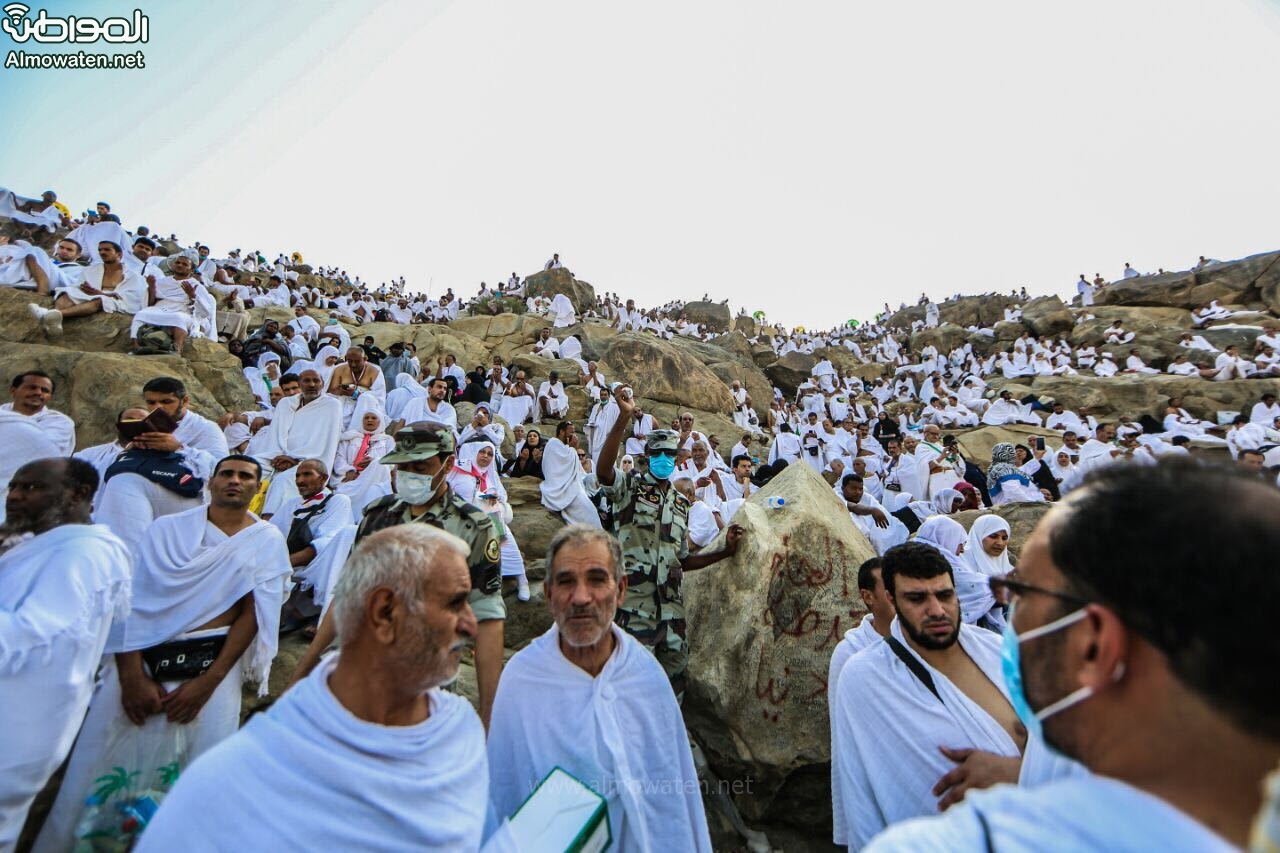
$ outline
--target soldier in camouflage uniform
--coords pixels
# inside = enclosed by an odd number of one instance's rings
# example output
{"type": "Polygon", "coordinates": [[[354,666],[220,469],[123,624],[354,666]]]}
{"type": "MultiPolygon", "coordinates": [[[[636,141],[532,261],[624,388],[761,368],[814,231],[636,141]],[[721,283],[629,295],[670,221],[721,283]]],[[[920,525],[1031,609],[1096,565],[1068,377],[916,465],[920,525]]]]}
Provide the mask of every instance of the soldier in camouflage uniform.
{"type": "MultiPolygon", "coordinates": [[[[453,432],[428,423],[416,423],[395,433],[395,449],[379,461],[397,466],[396,492],[367,506],[357,533],[356,542],[379,530],[405,523],[426,523],[456,535],[470,546],[469,567],[472,583],[469,601],[479,624],[475,654],[482,720],[487,723],[501,668],[505,606],[501,593],[499,538],[491,515],[459,498],[444,482],[456,456],[453,432]]],[[[295,680],[309,672],[335,637],[330,617],[327,613],[313,642],[298,667],[295,680]]]]}
{"type": "Polygon", "coordinates": [[[681,583],[684,572],[706,567],[735,553],[744,528],[731,524],[725,532],[725,546],[721,551],[690,554],[687,531],[690,502],[673,488],[669,479],[673,470],[680,436],[672,430],[654,430],[646,438],[647,470],[626,473],[615,467],[619,446],[631,425],[634,406],[630,388],[622,384],[613,390],[620,413],[603,445],[597,468],[597,478],[615,511],[615,532],[621,545],[628,586],[615,618],[619,626],[653,651],[670,680],[678,700],[682,699],[689,653],[685,633],[685,619],[681,583]]]}

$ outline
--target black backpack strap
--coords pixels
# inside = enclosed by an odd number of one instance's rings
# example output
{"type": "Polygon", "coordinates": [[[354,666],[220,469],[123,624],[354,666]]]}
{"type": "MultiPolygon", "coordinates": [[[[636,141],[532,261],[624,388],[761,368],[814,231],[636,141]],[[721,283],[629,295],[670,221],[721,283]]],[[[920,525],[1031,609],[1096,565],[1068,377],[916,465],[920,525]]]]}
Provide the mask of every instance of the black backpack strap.
{"type": "Polygon", "coordinates": [[[912,654],[893,636],[886,636],[885,641],[893,651],[903,662],[917,679],[941,702],[943,701],[930,674],[916,657],[912,654]]]}

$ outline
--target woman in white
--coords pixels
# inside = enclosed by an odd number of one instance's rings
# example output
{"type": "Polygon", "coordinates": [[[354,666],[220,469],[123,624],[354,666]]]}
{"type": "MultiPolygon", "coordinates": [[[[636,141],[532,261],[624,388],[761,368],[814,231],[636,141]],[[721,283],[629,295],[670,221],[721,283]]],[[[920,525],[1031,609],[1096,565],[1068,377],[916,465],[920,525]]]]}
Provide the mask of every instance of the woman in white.
{"type": "Polygon", "coordinates": [[[352,427],[341,435],[333,465],[332,477],[334,484],[352,482],[372,464],[391,451],[394,446],[394,439],[383,432],[389,420],[379,406],[375,396],[363,395],[357,401],[357,411],[353,414],[352,427]]]}
{"type": "Polygon", "coordinates": [[[457,496],[489,513],[499,528],[501,573],[503,577],[517,577],[519,601],[527,601],[531,596],[523,558],[509,524],[512,514],[506,490],[500,479],[495,445],[486,438],[466,442],[458,447],[455,466],[448,476],[448,484],[457,496]]]}
{"type": "Polygon", "coordinates": [[[1003,577],[1014,570],[1007,552],[1011,530],[1007,521],[998,515],[988,514],[979,517],[975,520],[969,532],[967,542],[962,556],[965,562],[976,572],[988,577],[1003,577]]]}
{"type": "Polygon", "coordinates": [[[353,522],[359,524],[364,508],[377,499],[391,493],[390,467],[376,463],[394,447],[394,439],[383,432],[390,419],[381,409],[374,395],[362,395],[357,402],[350,429],[341,434],[334,460],[331,483],[336,492],[348,498],[353,522]]]}
{"type": "Polygon", "coordinates": [[[914,541],[929,545],[942,553],[951,566],[957,595],[960,601],[962,621],[971,624],[976,624],[985,619],[985,627],[1003,627],[1003,618],[988,584],[988,577],[974,570],[962,556],[967,549],[967,534],[960,524],[947,516],[937,515],[926,520],[916,532],[914,541]]]}
{"type": "MultiPolygon", "coordinates": [[[[988,489],[993,506],[1013,502],[1041,502],[1046,499],[1041,490],[1034,486],[1025,470],[1019,468],[1016,464],[1017,455],[1015,445],[1003,441],[992,448],[992,462],[987,473],[988,489]]],[[[1040,464],[1037,459],[1036,468],[1040,464]]]]}
{"type": "Polygon", "coordinates": [[[1071,456],[1067,448],[1063,447],[1058,450],[1050,457],[1046,457],[1049,471],[1058,485],[1059,495],[1064,496],[1079,485],[1083,477],[1080,467],[1072,461],[1071,456]]]}
{"type": "Polygon", "coordinates": [[[273,408],[271,396],[273,390],[279,383],[281,358],[276,352],[264,352],[259,357],[256,367],[243,367],[243,372],[261,409],[268,410],[273,408]]]}

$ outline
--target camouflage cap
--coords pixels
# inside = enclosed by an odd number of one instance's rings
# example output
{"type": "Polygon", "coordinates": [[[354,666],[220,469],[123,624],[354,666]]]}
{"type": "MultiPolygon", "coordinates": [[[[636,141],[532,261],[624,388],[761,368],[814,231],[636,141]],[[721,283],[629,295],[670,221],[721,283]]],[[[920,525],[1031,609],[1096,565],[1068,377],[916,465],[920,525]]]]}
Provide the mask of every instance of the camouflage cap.
{"type": "Polygon", "coordinates": [[[665,429],[658,429],[648,433],[646,441],[646,452],[665,450],[676,452],[679,447],[679,434],[673,430],[665,429]]]}
{"type": "Polygon", "coordinates": [[[384,464],[393,464],[426,460],[439,455],[446,456],[455,452],[455,441],[453,433],[448,429],[437,429],[432,424],[420,423],[398,431],[395,435],[395,446],[392,452],[382,457],[380,461],[384,464]]]}

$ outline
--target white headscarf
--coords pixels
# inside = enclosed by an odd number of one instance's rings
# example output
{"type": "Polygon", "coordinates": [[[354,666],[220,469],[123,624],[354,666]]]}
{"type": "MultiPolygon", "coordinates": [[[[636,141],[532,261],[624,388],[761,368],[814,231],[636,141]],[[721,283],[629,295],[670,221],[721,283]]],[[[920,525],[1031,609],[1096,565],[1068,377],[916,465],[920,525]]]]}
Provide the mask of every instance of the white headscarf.
{"type": "Polygon", "coordinates": [[[345,441],[362,439],[366,432],[363,427],[363,419],[366,414],[373,414],[378,417],[379,423],[376,429],[370,433],[372,437],[371,442],[385,436],[385,429],[389,422],[388,416],[383,410],[375,394],[362,394],[356,400],[350,423],[350,428],[341,434],[340,441],[345,441]]]}
{"type": "Polygon", "coordinates": [[[967,535],[963,527],[953,519],[943,515],[935,515],[925,520],[916,533],[915,540],[929,545],[940,551],[947,559],[954,569],[960,568],[967,571],[968,567],[962,561],[958,551],[961,545],[965,544],[967,535]]]}
{"type": "Polygon", "coordinates": [[[938,513],[948,517],[952,512],[955,500],[963,500],[963,495],[956,489],[947,488],[940,491],[934,495],[931,502],[938,513]]]}
{"type": "Polygon", "coordinates": [[[985,552],[983,545],[985,538],[1001,531],[1011,534],[1011,528],[1007,521],[995,514],[985,514],[976,519],[970,529],[966,546],[962,558],[975,571],[989,577],[1006,575],[1015,568],[1010,563],[1007,550],[997,558],[993,558],[985,552]]]}

